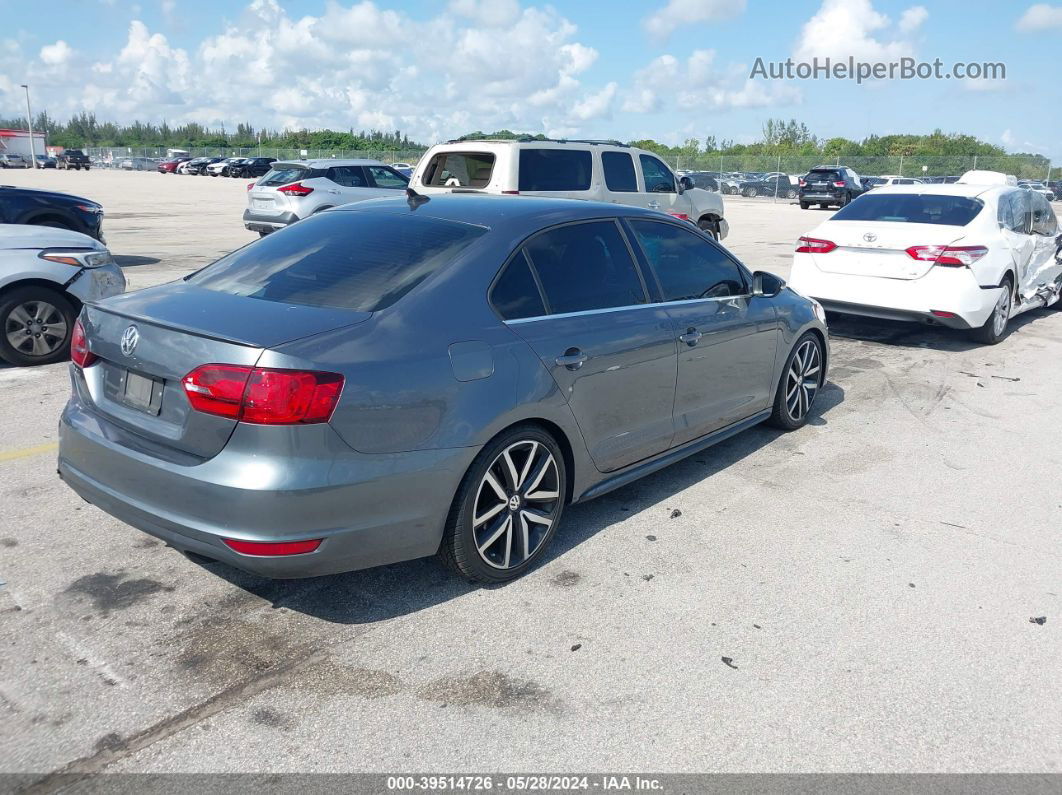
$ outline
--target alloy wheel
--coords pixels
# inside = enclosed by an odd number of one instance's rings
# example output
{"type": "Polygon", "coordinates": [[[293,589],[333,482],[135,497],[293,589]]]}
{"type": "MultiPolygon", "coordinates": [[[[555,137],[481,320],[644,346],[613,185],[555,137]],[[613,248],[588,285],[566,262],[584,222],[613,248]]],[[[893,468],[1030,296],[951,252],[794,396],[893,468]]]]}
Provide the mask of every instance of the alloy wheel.
{"type": "Polygon", "coordinates": [[[997,337],[1003,334],[1009,319],[1012,301],[1010,288],[1008,283],[1005,288],[998,301],[992,317],[993,327],[993,331],[997,337]]]}
{"type": "Polygon", "coordinates": [[[66,320],[60,310],[53,305],[43,301],[28,301],[14,307],[7,317],[5,325],[5,331],[8,342],[16,351],[29,356],[42,357],[52,354],[63,345],[67,337],[68,329],[66,320]]]}
{"type": "Polygon", "coordinates": [[[810,409],[820,385],[821,375],[821,353],[815,341],[809,339],[802,343],[791,361],[787,374],[785,398],[786,410],[791,420],[798,422],[802,421],[810,409]]]}
{"type": "Polygon", "coordinates": [[[472,527],[474,540],[479,556],[490,566],[497,569],[511,569],[526,563],[540,549],[547,538],[558,514],[561,492],[558,467],[550,448],[535,440],[522,440],[509,445],[490,464],[479,485],[473,505],[472,527]]]}

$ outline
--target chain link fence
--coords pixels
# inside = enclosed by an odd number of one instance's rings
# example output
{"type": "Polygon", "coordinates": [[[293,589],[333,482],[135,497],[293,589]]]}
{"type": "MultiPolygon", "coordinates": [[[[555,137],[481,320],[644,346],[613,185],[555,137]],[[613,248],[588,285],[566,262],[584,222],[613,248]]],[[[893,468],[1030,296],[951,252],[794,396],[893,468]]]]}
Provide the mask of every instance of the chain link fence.
{"type": "MultiPolygon", "coordinates": [[[[195,147],[183,150],[193,157],[273,157],[279,160],[332,159],[371,159],[389,163],[403,163],[415,164],[426,150],[419,149],[353,150],[341,150],[317,148],[281,148],[264,146],[247,148],[229,147],[195,147]]],[[[91,157],[99,158],[103,164],[118,167],[123,160],[133,158],[165,159],[173,148],[163,147],[87,147],[82,150],[91,157]]]]}

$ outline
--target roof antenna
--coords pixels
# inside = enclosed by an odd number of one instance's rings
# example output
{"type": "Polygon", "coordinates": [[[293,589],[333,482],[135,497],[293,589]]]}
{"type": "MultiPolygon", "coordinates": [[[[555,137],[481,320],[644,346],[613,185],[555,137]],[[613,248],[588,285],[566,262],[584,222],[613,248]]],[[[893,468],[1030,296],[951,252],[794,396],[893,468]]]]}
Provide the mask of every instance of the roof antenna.
{"type": "Polygon", "coordinates": [[[405,192],[410,209],[415,211],[420,206],[429,202],[431,198],[417,193],[414,189],[407,187],[405,192]]]}

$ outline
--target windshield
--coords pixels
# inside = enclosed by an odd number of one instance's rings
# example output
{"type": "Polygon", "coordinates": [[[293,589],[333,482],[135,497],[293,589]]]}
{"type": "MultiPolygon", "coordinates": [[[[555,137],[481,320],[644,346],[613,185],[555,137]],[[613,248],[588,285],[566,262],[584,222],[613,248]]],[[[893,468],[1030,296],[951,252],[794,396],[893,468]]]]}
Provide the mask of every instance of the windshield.
{"type": "Polygon", "coordinates": [[[967,197],[925,194],[884,194],[877,192],[864,196],[840,209],[833,217],[833,221],[861,221],[911,223],[956,226],[964,226],[974,219],[984,206],[981,200],[967,197]]]}
{"type": "Polygon", "coordinates": [[[270,301],[371,312],[388,307],[449,262],[488,230],[484,227],[402,214],[371,212],[329,212],[311,217],[230,254],[192,276],[188,281],[207,289],[270,301]]]}

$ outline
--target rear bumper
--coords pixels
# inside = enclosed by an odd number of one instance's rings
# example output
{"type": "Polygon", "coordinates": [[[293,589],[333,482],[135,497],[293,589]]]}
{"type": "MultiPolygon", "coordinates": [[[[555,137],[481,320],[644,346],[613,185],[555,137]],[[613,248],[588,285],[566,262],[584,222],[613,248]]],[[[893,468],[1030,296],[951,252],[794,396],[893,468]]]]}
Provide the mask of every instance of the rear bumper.
{"type": "Polygon", "coordinates": [[[166,542],[176,549],[223,562],[252,573],[273,578],[297,578],[338,573],[431,555],[437,551],[452,498],[477,449],[462,448],[381,455],[362,455],[348,449],[329,426],[307,426],[327,441],[321,458],[301,458],[296,454],[263,456],[258,430],[239,425],[225,449],[215,457],[195,465],[173,463],[116,442],[122,432],[74,398],[69,402],[60,419],[58,475],[81,497],[118,519],[166,542]],[[234,552],[223,543],[223,538],[265,542],[325,539],[315,552],[283,557],[246,556],[234,552]]]}
{"type": "Polygon", "coordinates": [[[965,268],[932,268],[924,277],[908,280],[823,272],[818,268],[810,254],[795,254],[789,283],[793,289],[820,302],[827,311],[892,320],[932,323],[958,329],[978,328],[987,321],[997,302],[1001,287],[982,288],[971,271],[965,268]],[[953,317],[938,316],[933,311],[951,313],[953,317]]]}
{"type": "Polygon", "coordinates": [[[827,203],[837,203],[843,200],[843,196],[829,193],[812,193],[803,193],[799,195],[799,200],[804,202],[827,203]]]}
{"type": "Polygon", "coordinates": [[[248,208],[244,211],[243,220],[246,229],[253,231],[260,231],[271,232],[301,220],[295,213],[289,212],[278,214],[269,214],[256,212],[248,208]]]}

